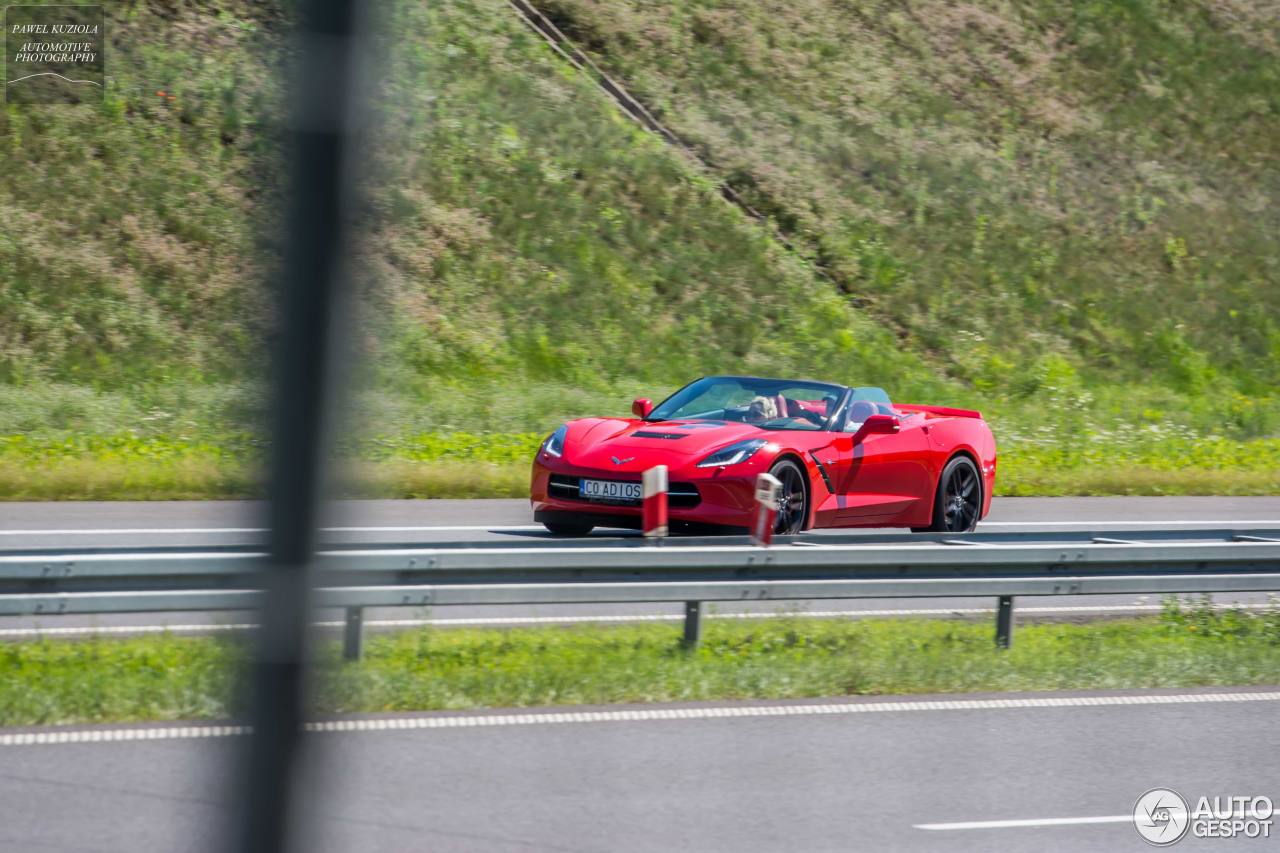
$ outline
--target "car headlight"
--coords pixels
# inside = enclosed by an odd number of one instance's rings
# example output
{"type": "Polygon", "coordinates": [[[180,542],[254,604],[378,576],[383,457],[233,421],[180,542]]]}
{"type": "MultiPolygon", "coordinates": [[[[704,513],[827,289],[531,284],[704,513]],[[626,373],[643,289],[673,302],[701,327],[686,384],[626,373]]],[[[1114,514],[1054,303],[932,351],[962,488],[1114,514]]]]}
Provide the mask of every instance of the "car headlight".
{"type": "Polygon", "coordinates": [[[742,462],[748,459],[769,442],[763,439],[749,439],[732,444],[715,452],[698,463],[699,468],[728,466],[742,462]]]}
{"type": "Polygon", "coordinates": [[[564,444],[567,433],[567,425],[561,425],[543,442],[542,450],[550,456],[561,457],[564,449],[564,444]]]}

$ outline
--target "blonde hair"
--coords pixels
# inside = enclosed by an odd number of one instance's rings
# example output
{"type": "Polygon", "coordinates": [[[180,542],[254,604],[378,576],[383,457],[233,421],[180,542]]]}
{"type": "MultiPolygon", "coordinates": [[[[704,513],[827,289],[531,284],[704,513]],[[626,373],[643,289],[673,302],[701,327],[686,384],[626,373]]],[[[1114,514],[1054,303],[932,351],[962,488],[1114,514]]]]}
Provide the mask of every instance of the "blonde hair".
{"type": "Polygon", "coordinates": [[[762,415],[767,419],[773,419],[778,417],[778,407],[775,399],[763,396],[757,396],[752,399],[748,405],[749,408],[759,405],[762,415]]]}

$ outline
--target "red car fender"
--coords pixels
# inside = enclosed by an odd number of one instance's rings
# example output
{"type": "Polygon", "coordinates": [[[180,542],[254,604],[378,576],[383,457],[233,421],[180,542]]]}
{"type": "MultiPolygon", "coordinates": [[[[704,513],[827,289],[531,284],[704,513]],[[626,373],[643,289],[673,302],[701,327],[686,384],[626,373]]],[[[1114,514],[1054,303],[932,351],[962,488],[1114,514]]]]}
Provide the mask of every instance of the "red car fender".
{"type": "MultiPolygon", "coordinates": [[[[994,439],[985,421],[971,415],[951,416],[929,417],[927,425],[932,450],[932,472],[935,494],[942,472],[949,461],[958,454],[967,455],[976,463],[983,486],[983,501],[979,517],[985,517],[990,510],[994,479],[995,453],[994,439]]],[[[925,409],[930,407],[911,407],[917,409],[925,409]]]]}
{"type": "Polygon", "coordinates": [[[788,451],[788,455],[792,455],[801,460],[809,490],[809,497],[805,529],[811,529],[816,523],[816,513],[818,508],[834,494],[826,485],[826,478],[815,462],[812,453],[795,450],[788,451]]]}

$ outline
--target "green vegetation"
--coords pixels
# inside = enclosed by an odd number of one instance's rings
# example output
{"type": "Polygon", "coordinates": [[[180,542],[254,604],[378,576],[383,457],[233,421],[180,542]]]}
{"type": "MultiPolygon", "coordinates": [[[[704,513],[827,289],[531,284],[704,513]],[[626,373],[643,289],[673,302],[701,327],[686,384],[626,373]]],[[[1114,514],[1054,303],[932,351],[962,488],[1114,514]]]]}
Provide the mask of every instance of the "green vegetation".
{"type": "MultiPolygon", "coordinates": [[[[0,499],[19,500],[91,499],[100,500],[225,499],[251,497],[261,493],[262,446],[252,435],[229,435],[216,442],[122,433],[39,440],[20,435],[0,439],[0,499]]],[[[998,495],[1164,495],[1187,494],[1258,495],[1280,493],[1280,439],[1264,439],[1246,442],[1171,435],[1155,428],[1135,437],[1100,433],[1063,444],[1051,439],[1002,447],[997,480],[998,495]]],[[[454,432],[367,438],[343,442],[339,464],[340,486],[346,496],[377,498],[516,498],[528,495],[530,461],[543,436],[537,433],[481,434],[454,432]]]]}
{"type": "Polygon", "coordinates": [[[977,3],[805,0],[782,4],[752,0],[544,0],[546,10],[680,135],[694,145],[753,206],[774,218],[846,291],[872,301],[871,314],[975,389],[1006,394],[1035,393],[1037,367],[1058,359],[1095,378],[1162,385],[1195,395],[1222,383],[1252,393],[1271,393],[1280,379],[1280,283],[1277,279],[1280,151],[1273,143],[1280,128],[1280,21],[1266,2],[1201,0],[1174,5],[1148,0],[987,0],[977,3]]]}
{"type": "MultiPolygon", "coordinates": [[[[1076,624],[1029,624],[1018,627],[1012,650],[995,650],[990,623],[949,620],[822,620],[790,618],[754,623],[715,619],[706,626],[704,644],[692,653],[678,647],[678,629],[669,625],[552,627],[511,630],[424,629],[370,637],[362,663],[342,663],[338,644],[326,643],[321,650],[316,706],[322,714],[631,702],[987,691],[1093,689],[1272,684],[1280,682],[1280,612],[1258,614],[1171,602],[1161,617],[1076,624]]],[[[237,639],[154,637],[13,643],[0,645],[0,726],[156,719],[219,719],[237,713],[237,674],[246,661],[246,651],[237,639]]]]}
{"type": "MultiPolygon", "coordinates": [[[[572,415],[625,412],[632,396],[659,396],[697,375],[716,371],[793,373],[885,385],[898,400],[980,407],[991,419],[1002,449],[1001,489],[1006,493],[1275,493],[1280,377],[1280,148],[1280,24],[1260,0],[1216,2],[985,0],[980,4],[735,0],[546,0],[546,10],[712,165],[692,164],[622,117],[588,80],[570,69],[499,0],[389,4],[373,185],[363,214],[358,349],[365,358],[343,455],[353,494],[446,496],[519,493],[528,439],[572,415]],[[719,196],[717,183],[729,182],[789,237],[793,251],[719,196]],[[483,433],[472,456],[458,456],[451,433],[483,433]],[[457,485],[459,464],[488,462],[480,482],[457,485]]],[[[276,263],[279,229],[266,217],[279,194],[280,70],[288,56],[286,18],[277,3],[159,4],[122,0],[107,4],[113,62],[103,104],[46,111],[6,106],[0,128],[13,167],[0,172],[0,437],[0,497],[227,497],[255,492],[261,418],[268,303],[257,284],[276,263]]]]}

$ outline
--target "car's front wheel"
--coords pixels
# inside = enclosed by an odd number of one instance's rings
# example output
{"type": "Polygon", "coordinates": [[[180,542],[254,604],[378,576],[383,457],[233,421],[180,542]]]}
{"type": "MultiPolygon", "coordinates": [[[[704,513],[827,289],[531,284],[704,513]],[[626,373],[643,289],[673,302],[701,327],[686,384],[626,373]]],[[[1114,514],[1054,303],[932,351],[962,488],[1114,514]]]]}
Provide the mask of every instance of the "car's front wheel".
{"type": "Polygon", "coordinates": [[[774,534],[796,534],[802,532],[807,518],[807,493],[804,476],[797,464],[790,460],[785,459],[776,463],[770,470],[770,474],[778,479],[782,484],[779,491],[776,522],[775,520],[774,534]]]}
{"type": "Polygon", "coordinates": [[[956,456],[947,463],[941,475],[935,496],[932,522],[928,528],[912,528],[918,531],[941,532],[970,532],[976,529],[983,502],[982,483],[976,466],[972,460],[965,456],[956,456]]]}

